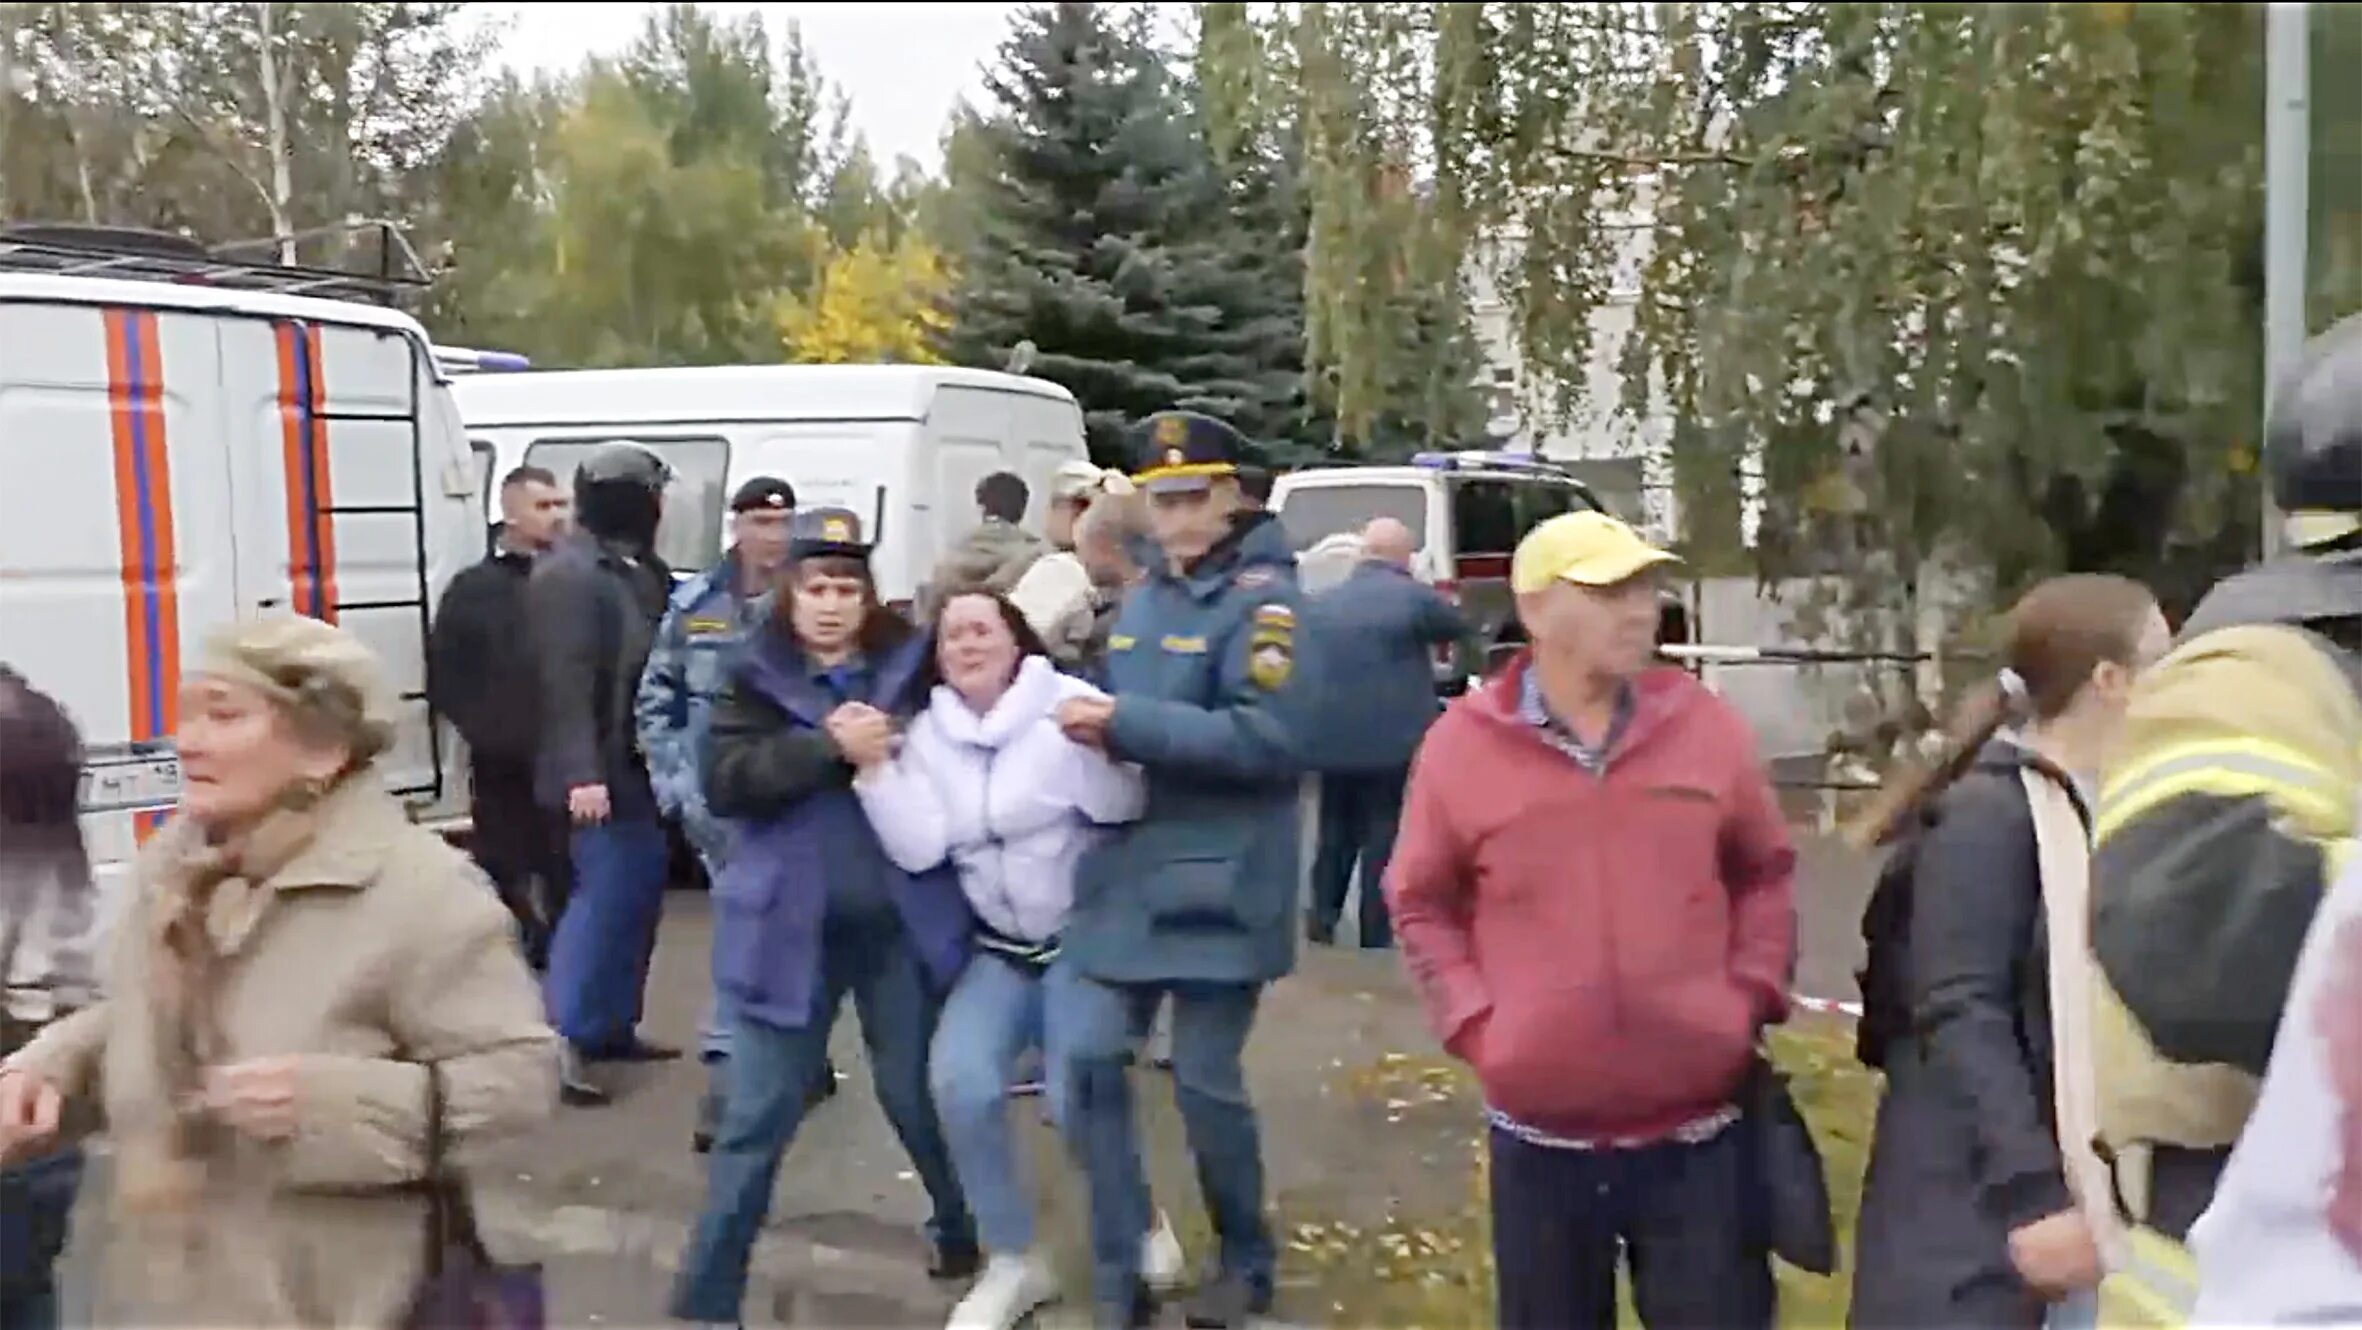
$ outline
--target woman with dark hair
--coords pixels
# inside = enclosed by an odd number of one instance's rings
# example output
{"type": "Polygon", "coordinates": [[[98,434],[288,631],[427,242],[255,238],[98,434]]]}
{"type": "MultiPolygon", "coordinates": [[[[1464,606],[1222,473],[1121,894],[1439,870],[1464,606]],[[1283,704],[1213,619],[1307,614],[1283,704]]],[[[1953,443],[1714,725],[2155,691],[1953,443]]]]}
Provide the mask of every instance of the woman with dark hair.
{"type": "MultiPolygon", "coordinates": [[[[962,1183],[974,1203],[989,1263],[950,1319],[951,1330],[1008,1330],[1057,1292],[1049,1255],[1035,1248],[1033,1202],[1021,1177],[1005,1088],[1021,1056],[1039,1051],[1054,1081],[1065,1064],[1056,991],[1079,980],[1060,959],[1059,939],[1073,896],[1076,865],[1109,827],[1138,817],[1145,793],[1139,770],[1065,737],[1056,710],[1069,698],[1104,698],[1099,688],[1060,671],[1020,610],[1002,593],[955,591],[937,609],[927,707],[913,720],[899,752],[869,751],[853,783],[863,807],[894,863],[912,874],[952,866],[976,918],[976,952],[947,1003],[930,1058],[932,1087],[962,1183]]],[[[1152,1264],[1178,1267],[1178,1248],[1160,1228],[1147,1239],[1152,1264]]]]}
{"type": "Polygon", "coordinates": [[[1880,1060],[1887,1073],[1860,1215],[1851,1321],[1856,1326],[2028,1327],[2088,1320],[2113,1240],[2110,1201],[2090,1149],[2090,1064],[2079,1056],[2092,1002],[2087,929],[2090,789],[2124,714],[2134,677],[2169,650],[2170,632],[2149,590],[2126,578],[2091,574],[2057,577],[2032,588],[2009,613],[2004,669],[1965,703],[1936,762],[1890,782],[1857,833],[1858,844],[1896,844],[1897,858],[1873,903],[1871,967],[1865,974],[1866,1025],[1877,1018],[1886,993],[1908,1008],[1886,1028],[1880,1060]]]}
{"type": "Polygon", "coordinates": [[[906,622],[879,604],[857,516],[842,508],[799,511],[792,520],[788,561],[769,621],[753,631],[712,714],[705,780],[710,811],[737,823],[737,849],[714,886],[714,979],[732,998],[732,1055],[722,1118],[709,1158],[708,1194],[671,1296],[672,1315],[692,1323],[739,1324],[750,1250],[769,1209],[776,1173],[807,1108],[809,1087],[826,1071],[829,1030],[848,994],[856,1004],[879,1099],[933,1203],[931,1276],[964,1280],[981,1265],[974,1232],[929,1091],[927,1058],[942,1000],[968,959],[972,917],[951,870],[906,873],[888,857],[853,791],[854,771],[885,759],[922,688],[927,646],[906,622]]]}
{"type": "MultiPolygon", "coordinates": [[[[82,742],[73,723],[56,702],[6,666],[0,666],[0,1058],[12,1054],[46,1024],[88,1003],[93,995],[91,873],[77,815],[82,742]]],[[[82,1154],[69,1146],[0,1167],[0,1330],[51,1330],[59,1322],[53,1266],[63,1248],[82,1169],[82,1154]]]]}

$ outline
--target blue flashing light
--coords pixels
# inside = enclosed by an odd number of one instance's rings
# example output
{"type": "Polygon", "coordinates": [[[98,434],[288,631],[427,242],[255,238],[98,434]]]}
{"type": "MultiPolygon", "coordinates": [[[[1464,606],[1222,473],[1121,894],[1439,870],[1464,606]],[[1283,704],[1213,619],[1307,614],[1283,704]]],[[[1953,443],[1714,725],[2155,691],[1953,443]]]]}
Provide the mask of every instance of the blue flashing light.
{"type": "Polygon", "coordinates": [[[1565,468],[1554,461],[1531,453],[1482,450],[1469,450],[1458,452],[1421,452],[1411,457],[1411,465],[1427,469],[1449,471],[1464,468],[1481,468],[1510,471],[1527,471],[1543,474],[1564,474],[1565,468]]]}
{"type": "Polygon", "coordinates": [[[433,351],[436,362],[448,373],[459,374],[486,372],[521,372],[531,369],[531,361],[522,354],[493,350],[480,350],[462,347],[434,346],[433,351]]]}

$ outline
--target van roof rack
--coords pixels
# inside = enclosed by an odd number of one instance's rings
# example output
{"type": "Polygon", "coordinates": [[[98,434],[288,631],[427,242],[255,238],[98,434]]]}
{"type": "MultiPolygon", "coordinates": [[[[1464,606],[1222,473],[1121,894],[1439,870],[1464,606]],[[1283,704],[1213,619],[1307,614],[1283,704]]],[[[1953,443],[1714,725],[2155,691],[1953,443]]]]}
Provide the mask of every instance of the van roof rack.
{"type": "Polygon", "coordinates": [[[356,220],[272,237],[208,246],[187,237],[149,229],[19,222],[0,226],[0,270],[153,281],[360,301],[389,305],[432,284],[425,266],[395,223],[380,220],[356,220]],[[376,272],[278,261],[282,248],[301,254],[304,244],[340,241],[341,251],[363,250],[373,232],[376,272]]]}

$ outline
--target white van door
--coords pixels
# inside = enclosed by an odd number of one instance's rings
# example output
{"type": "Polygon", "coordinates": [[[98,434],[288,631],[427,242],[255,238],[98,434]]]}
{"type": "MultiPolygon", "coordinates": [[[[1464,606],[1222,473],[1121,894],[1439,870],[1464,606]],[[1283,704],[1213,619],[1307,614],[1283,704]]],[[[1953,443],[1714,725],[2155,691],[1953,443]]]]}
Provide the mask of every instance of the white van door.
{"type": "Polygon", "coordinates": [[[918,479],[928,503],[930,528],[913,549],[925,558],[913,571],[922,585],[932,578],[936,565],[981,522],[974,491],[980,481],[996,472],[1017,470],[1017,459],[1008,454],[1013,430],[1010,395],[972,388],[946,387],[936,392],[925,423],[925,444],[914,468],[926,468],[918,479]]]}
{"type": "Polygon", "coordinates": [[[380,762],[390,787],[412,804],[437,804],[445,794],[447,755],[426,703],[426,642],[431,600],[427,509],[448,459],[427,453],[422,404],[421,345],[394,330],[289,319],[223,319],[221,327],[222,402],[233,454],[233,493],[239,542],[236,597],[244,613],[295,612],[340,625],[373,648],[402,707],[396,746],[380,762]]]}
{"type": "Polygon", "coordinates": [[[177,803],[180,783],[175,750],[182,662],[209,629],[236,613],[231,477],[218,400],[220,370],[217,316],[140,308],[0,300],[0,473],[12,478],[0,488],[0,658],[66,707],[83,734],[87,752],[83,797],[88,845],[103,884],[119,880],[135,850],[177,803]]]}

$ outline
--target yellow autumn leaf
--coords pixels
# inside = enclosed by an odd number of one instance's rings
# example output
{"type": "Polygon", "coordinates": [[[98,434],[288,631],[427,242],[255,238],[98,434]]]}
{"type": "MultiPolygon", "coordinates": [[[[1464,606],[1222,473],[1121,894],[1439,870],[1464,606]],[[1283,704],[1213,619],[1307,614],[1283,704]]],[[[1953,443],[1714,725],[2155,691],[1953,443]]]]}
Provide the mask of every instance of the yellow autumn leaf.
{"type": "Polygon", "coordinates": [[[942,305],[949,289],[949,271],[940,253],[913,234],[891,244],[875,233],[862,236],[852,247],[828,254],[815,288],[804,296],[789,295],[780,300],[776,322],[788,360],[800,363],[943,363],[935,343],[950,321],[942,305]]]}

